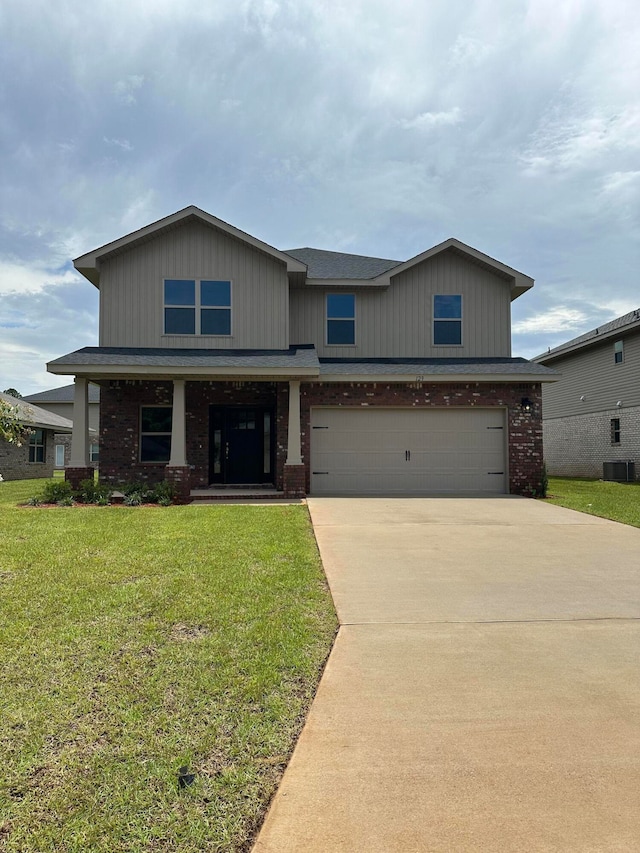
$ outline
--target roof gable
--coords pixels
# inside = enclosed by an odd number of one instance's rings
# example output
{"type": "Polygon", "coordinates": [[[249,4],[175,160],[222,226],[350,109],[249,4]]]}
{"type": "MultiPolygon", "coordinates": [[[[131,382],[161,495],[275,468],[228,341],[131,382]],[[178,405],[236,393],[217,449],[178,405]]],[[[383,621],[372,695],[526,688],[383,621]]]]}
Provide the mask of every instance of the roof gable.
{"type": "Polygon", "coordinates": [[[288,272],[306,274],[306,265],[300,261],[192,205],[134,232],[100,247],[73,260],[76,269],[98,288],[100,281],[100,263],[109,257],[114,256],[151,240],[191,220],[199,221],[232,237],[285,264],[288,272]]]}
{"type": "Polygon", "coordinates": [[[382,274],[377,278],[387,277],[392,278],[417,265],[448,251],[452,252],[469,260],[492,272],[510,283],[513,300],[534,286],[534,280],[522,273],[461,242],[455,238],[449,238],[443,242],[419,254],[394,268],[387,273],[382,274]]]}

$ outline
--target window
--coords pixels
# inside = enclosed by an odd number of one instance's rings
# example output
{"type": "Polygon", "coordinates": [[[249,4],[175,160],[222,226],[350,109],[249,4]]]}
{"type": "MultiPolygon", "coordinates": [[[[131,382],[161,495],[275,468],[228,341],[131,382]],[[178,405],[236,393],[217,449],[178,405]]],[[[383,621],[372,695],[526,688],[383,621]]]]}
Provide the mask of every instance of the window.
{"type": "Polygon", "coordinates": [[[142,406],[141,410],[140,431],[140,462],[168,462],[170,458],[171,448],[172,406],[142,406]]]}
{"type": "Polygon", "coordinates": [[[623,341],[621,340],[615,342],[614,347],[614,363],[618,364],[624,362],[624,350],[623,341]]]}
{"type": "Polygon", "coordinates": [[[620,420],[619,418],[614,418],[610,420],[611,436],[611,444],[614,445],[620,444],[621,439],[620,420]]]}
{"type": "Polygon", "coordinates": [[[35,429],[31,434],[29,440],[29,463],[43,463],[45,460],[45,433],[43,429],[35,429]]]}
{"type": "Polygon", "coordinates": [[[231,281],[165,279],[164,284],[164,334],[231,336],[231,281]]]}
{"type": "Polygon", "coordinates": [[[99,460],[99,445],[94,443],[90,444],[90,463],[97,463],[99,460]]]}
{"type": "Polygon", "coordinates": [[[355,345],[355,294],[327,294],[326,300],[327,332],[327,345],[355,345]]]}
{"type": "Polygon", "coordinates": [[[462,295],[434,295],[434,306],[433,315],[434,319],[433,330],[433,344],[437,346],[452,345],[461,345],[462,341],[462,295]]]}
{"type": "Polygon", "coordinates": [[[55,468],[64,468],[65,447],[61,444],[55,444],[55,468]]]}

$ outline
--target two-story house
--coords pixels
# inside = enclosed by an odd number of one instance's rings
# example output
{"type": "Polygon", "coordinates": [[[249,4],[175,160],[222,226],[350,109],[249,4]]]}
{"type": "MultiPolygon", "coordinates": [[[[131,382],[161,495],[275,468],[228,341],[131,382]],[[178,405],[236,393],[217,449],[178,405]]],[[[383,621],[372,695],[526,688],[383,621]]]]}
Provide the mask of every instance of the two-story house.
{"type": "Polygon", "coordinates": [[[109,482],[169,479],[185,499],[190,490],[229,485],[269,485],[288,496],[335,494],[527,494],[539,489],[542,469],[541,382],[556,378],[550,369],[511,356],[510,303],[534,285],[532,279],[452,238],[405,262],[311,249],[278,250],[195,207],[189,207],[74,260],[74,265],[100,292],[99,346],[72,352],[47,364],[53,374],[75,376],[74,429],[68,479],[83,479],[88,463],[87,382],[100,385],[100,477],[109,482]]]}
{"type": "Polygon", "coordinates": [[[580,477],[602,477],[604,463],[617,460],[634,462],[636,479],[640,474],[640,310],[635,310],[537,356],[535,362],[557,370],[561,374],[558,382],[545,386],[543,393],[543,426],[545,455],[549,472],[557,476],[580,477]]]}

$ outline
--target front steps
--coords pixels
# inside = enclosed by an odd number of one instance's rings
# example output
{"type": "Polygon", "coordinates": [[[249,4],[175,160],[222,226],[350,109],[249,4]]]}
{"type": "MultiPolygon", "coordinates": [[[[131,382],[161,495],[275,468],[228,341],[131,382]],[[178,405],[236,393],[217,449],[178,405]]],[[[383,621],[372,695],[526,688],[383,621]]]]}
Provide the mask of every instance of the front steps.
{"type": "Polygon", "coordinates": [[[254,501],[285,500],[284,492],[276,490],[274,486],[260,484],[216,485],[207,488],[190,490],[191,503],[204,503],[222,501],[254,501]]]}

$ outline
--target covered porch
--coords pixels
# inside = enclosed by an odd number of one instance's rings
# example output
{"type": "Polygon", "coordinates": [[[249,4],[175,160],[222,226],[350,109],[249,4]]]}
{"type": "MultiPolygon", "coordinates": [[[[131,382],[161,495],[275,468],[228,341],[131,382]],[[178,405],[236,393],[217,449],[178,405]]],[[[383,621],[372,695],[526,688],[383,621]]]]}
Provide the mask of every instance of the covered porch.
{"type": "Polygon", "coordinates": [[[164,480],[173,484],[177,499],[183,502],[203,491],[248,488],[289,498],[305,495],[305,470],[301,451],[300,382],[318,375],[317,359],[314,348],[293,348],[287,351],[133,351],[104,352],[110,348],[85,348],[48,364],[49,371],[73,376],[75,385],[71,458],[64,476],[75,485],[94,474],[89,464],[88,387],[90,381],[101,386],[100,438],[101,443],[100,479],[114,485],[140,480],[152,483],[164,480]]]}

